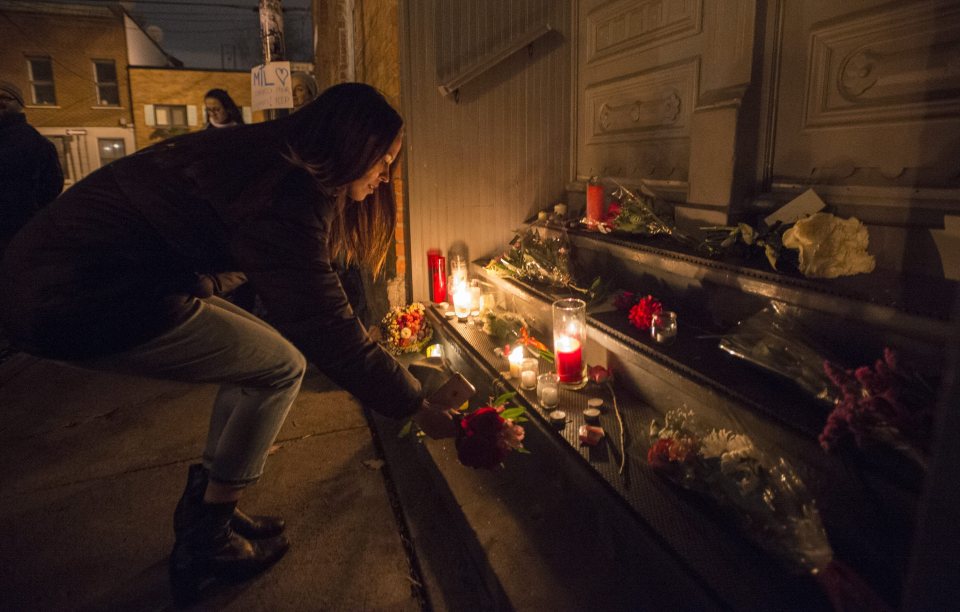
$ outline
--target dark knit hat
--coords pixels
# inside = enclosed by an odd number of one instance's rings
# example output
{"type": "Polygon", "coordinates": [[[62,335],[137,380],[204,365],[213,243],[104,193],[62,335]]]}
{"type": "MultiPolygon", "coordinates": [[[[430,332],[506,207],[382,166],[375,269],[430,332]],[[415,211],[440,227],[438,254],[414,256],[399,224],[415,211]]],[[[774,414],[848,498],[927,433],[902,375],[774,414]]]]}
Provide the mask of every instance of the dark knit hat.
{"type": "Polygon", "coordinates": [[[0,81],[0,91],[4,92],[15,98],[21,106],[25,106],[23,95],[21,89],[13,83],[8,81],[0,81]]]}

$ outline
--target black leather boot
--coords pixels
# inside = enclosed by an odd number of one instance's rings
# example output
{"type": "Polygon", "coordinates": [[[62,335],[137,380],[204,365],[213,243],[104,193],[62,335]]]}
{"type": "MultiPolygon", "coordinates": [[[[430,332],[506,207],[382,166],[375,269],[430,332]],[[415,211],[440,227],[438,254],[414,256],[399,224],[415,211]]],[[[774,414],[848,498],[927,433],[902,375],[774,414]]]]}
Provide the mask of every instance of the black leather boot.
{"type": "Polygon", "coordinates": [[[196,506],[188,502],[182,514],[184,520],[169,560],[170,585],[174,601],[178,606],[189,605],[197,600],[203,588],[212,580],[235,582],[247,580],[266,570],[279,560],[287,551],[289,544],[283,536],[258,540],[249,540],[234,532],[230,525],[237,503],[208,504],[201,502],[196,506]]]}
{"type": "MultiPolygon", "coordinates": [[[[174,513],[174,532],[179,536],[187,519],[188,508],[195,507],[202,501],[208,481],[208,472],[202,464],[194,464],[189,467],[187,484],[174,513]]],[[[260,515],[247,515],[237,507],[231,520],[231,527],[238,534],[248,539],[259,539],[275,537],[281,534],[285,527],[285,521],[280,517],[260,515]]]]}

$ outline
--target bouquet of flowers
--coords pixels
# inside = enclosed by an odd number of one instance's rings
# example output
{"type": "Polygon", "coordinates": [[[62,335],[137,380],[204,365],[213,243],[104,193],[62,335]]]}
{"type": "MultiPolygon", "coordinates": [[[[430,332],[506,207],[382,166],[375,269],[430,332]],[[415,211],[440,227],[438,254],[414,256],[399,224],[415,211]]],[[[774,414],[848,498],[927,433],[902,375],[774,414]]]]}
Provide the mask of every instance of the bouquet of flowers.
{"type": "MultiPolygon", "coordinates": [[[[770,266],[774,270],[778,270],[778,264],[784,255],[790,256],[794,254],[789,249],[785,251],[783,243],[783,235],[788,227],[779,222],[770,228],[758,230],[746,223],[739,223],[735,226],[712,226],[699,228],[705,232],[705,237],[697,249],[709,257],[718,257],[725,254],[733,254],[746,259],[750,259],[758,252],[762,252],[770,266]]],[[[796,267],[796,257],[792,256],[793,267],[796,267]]]]}
{"type": "Polygon", "coordinates": [[[772,458],[758,449],[748,436],[723,429],[704,429],[698,425],[691,411],[669,410],[662,425],[655,420],[650,425],[651,444],[647,457],[649,465],[659,474],[676,484],[712,500],[742,527],[752,541],[782,561],[795,572],[816,576],[837,610],[854,609],[887,610],[888,606],[881,600],[847,567],[836,561],[815,503],[799,476],[783,458],[772,458]]]}
{"type": "Polygon", "coordinates": [[[554,354],[540,341],[530,334],[528,324],[525,318],[518,313],[502,310],[491,310],[484,313],[482,320],[482,330],[493,338],[497,345],[497,350],[509,355],[511,345],[520,345],[526,347],[539,358],[549,363],[554,363],[554,354]]]}
{"type": "Polygon", "coordinates": [[[854,370],[844,369],[825,360],[824,370],[841,394],[827,420],[819,439],[821,446],[828,451],[844,446],[852,440],[858,448],[864,448],[872,442],[882,443],[902,453],[922,467],[926,464],[925,452],[932,421],[932,410],[935,400],[935,391],[919,374],[902,366],[895,350],[885,347],[883,358],[876,361],[873,367],[862,366],[854,370]]]}
{"type": "Polygon", "coordinates": [[[872,272],[875,266],[875,258],[867,253],[869,237],[867,228],[856,218],[843,219],[828,213],[819,212],[786,225],[778,223],[769,228],[757,230],[745,222],[734,226],[716,226],[700,228],[708,233],[698,249],[710,256],[733,253],[749,258],[755,251],[762,251],[771,267],[777,271],[781,258],[807,278],[833,278],[872,272]]]}
{"type": "Polygon", "coordinates": [[[603,233],[609,233],[615,231],[644,236],[673,235],[675,231],[675,227],[655,211],[656,203],[656,195],[642,182],[637,194],[616,182],[617,188],[612,195],[614,201],[609,208],[604,219],[597,224],[597,229],[603,233]]]}
{"type": "Polygon", "coordinates": [[[516,395],[512,391],[492,400],[490,404],[464,414],[460,422],[460,430],[455,443],[460,461],[463,465],[474,468],[493,469],[500,466],[512,450],[522,453],[529,452],[521,445],[526,431],[518,424],[526,421],[524,408],[516,405],[507,407],[507,403],[516,395]]]}
{"type": "Polygon", "coordinates": [[[573,275],[569,238],[565,232],[549,233],[537,222],[514,237],[505,253],[492,259],[486,266],[486,270],[500,276],[511,276],[518,279],[572,291],[582,295],[589,300],[599,299],[605,289],[599,276],[586,288],[578,285],[573,275]]]}
{"type": "Polygon", "coordinates": [[[415,352],[422,350],[432,337],[433,332],[424,315],[425,311],[424,305],[419,301],[403,307],[394,307],[385,315],[380,324],[382,341],[388,351],[396,355],[415,352]]]}

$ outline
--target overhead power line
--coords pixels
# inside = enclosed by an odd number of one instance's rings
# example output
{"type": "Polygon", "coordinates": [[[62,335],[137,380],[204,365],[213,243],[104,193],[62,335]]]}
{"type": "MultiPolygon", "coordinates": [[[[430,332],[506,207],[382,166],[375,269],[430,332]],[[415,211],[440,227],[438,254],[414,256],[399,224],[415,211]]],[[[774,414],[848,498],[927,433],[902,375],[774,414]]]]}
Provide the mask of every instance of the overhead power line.
{"type": "MultiPolygon", "coordinates": [[[[151,4],[167,6],[224,8],[258,12],[260,7],[254,6],[234,4],[222,4],[211,2],[199,2],[191,0],[178,1],[160,0],[130,0],[136,4],[151,4]]],[[[300,7],[284,7],[282,12],[310,12],[310,8],[300,7]]],[[[99,3],[120,4],[117,0],[84,0],[89,3],[99,3]]],[[[43,3],[52,4],[62,4],[63,2],[56,0],[39,0],[43,3]]]]}

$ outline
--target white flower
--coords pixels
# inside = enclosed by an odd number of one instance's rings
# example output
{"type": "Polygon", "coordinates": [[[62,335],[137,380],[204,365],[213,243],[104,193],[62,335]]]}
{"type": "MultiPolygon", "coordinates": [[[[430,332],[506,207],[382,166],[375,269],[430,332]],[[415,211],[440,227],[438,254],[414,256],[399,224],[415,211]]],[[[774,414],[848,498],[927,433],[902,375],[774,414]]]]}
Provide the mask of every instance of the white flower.
{"type": "Polygon", "coordinates": [[[401,338],[405,339],[409,338],[412,334],[412,332],[409,327],[405,327],[401,330],[400,334],[401,338]]]}
{"type": "Polygon", "coordinates": [[[828,278],[872,272],[875,266],[875,258],[867,253],[869,238],[868,231],[857,218],[841,219],[829,213],[818,213],[798,221],[783,234],[782,242],[785,247],[798,249],[800,270],[806,277],[828,278]]]}
{"type": "Polygon", "coordinates": [[[722,456],[728,449],[729,439],[732,434],[728,431],[724,429],[710,431],[702,440],[701,452],[704,458],[717,458],[722,456]]]}

